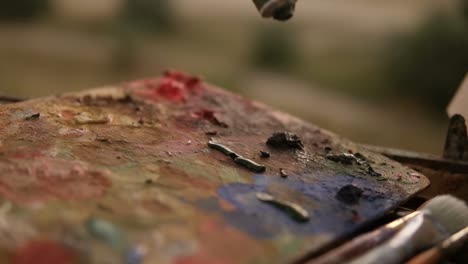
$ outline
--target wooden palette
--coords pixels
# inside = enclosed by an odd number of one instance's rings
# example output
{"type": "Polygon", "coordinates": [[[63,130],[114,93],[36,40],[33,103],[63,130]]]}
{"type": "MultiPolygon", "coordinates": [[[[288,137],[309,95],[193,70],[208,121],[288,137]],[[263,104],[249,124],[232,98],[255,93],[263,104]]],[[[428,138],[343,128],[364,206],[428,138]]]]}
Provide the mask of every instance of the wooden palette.
{"type": "Polygon", "coordinates": [[[429,182],[424,176],[380,155],[369,152],[346,140],[312,125],[258,103],[227,92],[180,73],[170,72],[159,78],[144,80],[82,92],[44,98],[0,106],[0,263],[193,263],[288,263],[321,249],[334,241],[352,233],[428,186],[429,182]],[[260,173],[238,164],[221,152],[206,145],[210,139],[267,168],[260,173]],[[300,137],[304,148],[279,148],[267,145],[266,141],[273,133],[287,131],[300,137]],[[296,205],[308,213],[309,219],[300,222],[291,215],[291,209],[258,200],[258,193],[266,193],[282,201],[296,205]],[[340,198],[339,192],[346,186],[361,190],[348,200],[346,194],[340,198]],[[260,158],[261,150],[270,152],[271,158],[260,158]],[[345,153],[349,160],[339,160],[345,153]],[[280,168],[286,175],[280,176],[280,168]]]}

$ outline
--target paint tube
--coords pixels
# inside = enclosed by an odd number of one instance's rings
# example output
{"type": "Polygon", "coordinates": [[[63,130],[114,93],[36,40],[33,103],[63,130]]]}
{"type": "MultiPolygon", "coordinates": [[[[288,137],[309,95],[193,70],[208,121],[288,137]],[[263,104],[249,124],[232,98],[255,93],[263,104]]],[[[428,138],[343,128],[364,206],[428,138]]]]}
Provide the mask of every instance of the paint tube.
{"type": "Polygon", "coordinates": [[[373,263],[386,264],[401,263],[420,251],[432,246],[453,234],[465,226],[468,218],[468,211],[466,205],[455,198],[448,196],[441,196],[427,203],[424,208],[392,222],[374,231],[362,235],[355,238],[349,242],[311,261],[310,263],[326,264],[335,263],[347,263],[360,264],[373,263]]]}
{"type": "Polygon", "coordinates": [[[294,11],[297,0],[252,0],[256,6],[262,17],[267,18],[273,17],[274,19],[283,21],[287,20],[293,16],[294,11]]]}

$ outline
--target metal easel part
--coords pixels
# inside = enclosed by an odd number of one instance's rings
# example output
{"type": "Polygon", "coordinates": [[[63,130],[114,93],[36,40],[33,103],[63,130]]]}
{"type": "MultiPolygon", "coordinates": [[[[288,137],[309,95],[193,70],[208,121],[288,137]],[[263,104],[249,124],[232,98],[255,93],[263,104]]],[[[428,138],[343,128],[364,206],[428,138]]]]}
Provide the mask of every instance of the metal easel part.
{"type": "Polygon", "coordinates": [[[451,117],[447,134],[443,155],[443,157],[447,159],[468,161],[468,140],[466,123],[465,119],[462,115],[456,114],[451,117]]]}

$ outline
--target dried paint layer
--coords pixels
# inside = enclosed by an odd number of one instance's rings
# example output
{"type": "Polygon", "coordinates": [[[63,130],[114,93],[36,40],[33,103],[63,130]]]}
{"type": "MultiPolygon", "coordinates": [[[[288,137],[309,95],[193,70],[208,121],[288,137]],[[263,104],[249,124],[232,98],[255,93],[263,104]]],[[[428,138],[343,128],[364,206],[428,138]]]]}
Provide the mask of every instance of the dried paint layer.
{"type": "MultiPolygon", "coordinates": [[[[361,228],[363,224],[377,218],[427,185],[427,179],[423,176],[416,180],[410,170],[329,133],[323,133],[319,128],[241,97],[205,84],[198,78],[172,71],[160,77],[112,87],[0,106],[0,197],[14,206],[2,219],[0,231],[6,234],[0,246],[0,258],[16,249],[39,261],[38,252],[54,252],[50,248],[25,246],[24,252],[19,246],[39,234],[44,239],[48,237],[63,241],[75,249],[81,262],[169,263],[173,262],[196,263],[289,263],[361,228]],[[343,153],[351,150],[356,153],[358,166],[343,166],[326,160],[326,153],[343,153]],[[336,194],[347,184],[365,190],[353,206],[337,199],[336,194]],[[231,143],[232,150],[216,142],[211,142],[212,156],[203,142],[216,135],[231,143]],[[264,147],[271,153],[271,158],[261,158],[258,151],[264,147]],[[264,145],[268,133],[290,129],[273,135],[268,145],[264,145]],[[290,175],[286,179],[277,175],[281,167],[290,175]],[[382,177],[375,177],[367,169],[371,165],[382,177]],[[264,169],[266,164],[271,175],[260,174],[264,169]],[[260,194],[261,202],[256,193],[270,194],[273,198],[260,194]],[[383,161],[393,166],[379,166],[383,161]],[[230,158],[218,156],[216,150],[230,158]],[[42,113],[38,119],[31,115],[42,113]],[[380,178],[390,179],[381,183],[380,178]],[[23,120],[30,115],[32,120],[23,120]]],[[[61,263],[60,259],[46,259],[46,263],[61,263]]]]}
{"type": "Polygon", "coordinates": [[[76,254],[70,249],[54,241],[48,240],[33,240],[26,243],[26,244],[17,249],[12,258],[11,263],[14,264],[53,264],[74,264],[76,260],[76,254]]]}
{"type": "Polygon", "coordinates": [[[41,201],[53,198],[57,198],[71,200],[79,200],[100,197],[112,183],[108,180],[106,171],[93,169],[88,168],[84,163],[59,159],[49,158],[37,158],[33,160],[14,159],[7,162],[0,160],[0,193],[12,200],[18,202],[28,202],[41,201]]]}

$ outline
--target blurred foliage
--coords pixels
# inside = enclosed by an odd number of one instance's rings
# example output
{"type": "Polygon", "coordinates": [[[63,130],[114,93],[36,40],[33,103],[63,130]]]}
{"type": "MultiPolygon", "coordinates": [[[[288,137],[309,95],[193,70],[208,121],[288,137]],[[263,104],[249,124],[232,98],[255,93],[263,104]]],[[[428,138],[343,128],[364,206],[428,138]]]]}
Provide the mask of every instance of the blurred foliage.
{"type": "Polygon", "coordinates": [[[438,112],[442,113],[463,79],[468,70],[468,1],[464,0],[460,3],[464,6],[458,10],[464,10],[457,16],[439,12],[434,13],[415,31],[398,37],[391,41],[387,53],[387,63],[386,70],[389,84],[398,92],[418,99],[438,112]]]}
{"type": "Polygon", "coordinates": [[[461,0],[461,3],[463,15],[465,21],[465,25],[466,23],[468,26],[468,0],[461,0]]]}
{"type": "Polygon", "coordinates": [[[138,64],[138,41],[140,41],[139,35],[134,33],[133,28],[124,24],[119,26],[118,30],[115,30],[114,35],[114,44],[112,52],[111,63],[112,69],[117,72],[124,73],[133,70],[138,64]]]}
{"type": "Polygon", "coordinates": [[[30,20],[39,17],[45,13],[50,10],[50,4],[48,0],[14,0],[12,1],[2,1],[0,9],[0,21],[21,21],[30,20]]]}
{"type": "Polygon", "coordinates": [[[170,0],[126,0],[122,9],[121,18],[114,28],[114,38],[115,42],[112,59],[112,66],[114,70],[121,72],[126,72],[135,68],[138,64],[137,51],[146,33],[164,33],[173,32],[175,25],[175,12],[170,0]]]}
{"type": "Polygon", "coordinates": [[[139,28],[152,32],[156,31],[163,32],[167,32],[173,30],[175,25],[174,10],[170,0],[126,0],[122,10],[124,11],[122,15],[125,22],[139,28]]]}
{"type": "Polygon", "coordinates": [[[266,70],[281,71],[289,71],[295,68],[298,64],[300,56],[298,50],[299,50],[295,36],[295,32],[279,26],[276,25],[272,27],[259,27],[255,35],[251,57],[253,66],[266,70]]]}

